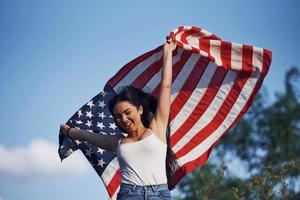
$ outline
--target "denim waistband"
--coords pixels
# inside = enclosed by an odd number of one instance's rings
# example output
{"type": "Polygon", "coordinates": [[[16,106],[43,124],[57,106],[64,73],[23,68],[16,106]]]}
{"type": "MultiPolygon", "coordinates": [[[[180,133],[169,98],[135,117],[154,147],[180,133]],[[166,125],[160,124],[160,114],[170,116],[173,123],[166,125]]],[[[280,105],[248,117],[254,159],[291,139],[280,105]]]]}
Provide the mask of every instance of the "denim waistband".
{"type": "Polygon", "coordinates": [[[125,183],[121,183],[120,187],[123,189],[127,189],[140,190],[150,190],[155,191],[163,189],[168,189],[168,185],[166,184],[149,185],[134,185],[125,183]]]}

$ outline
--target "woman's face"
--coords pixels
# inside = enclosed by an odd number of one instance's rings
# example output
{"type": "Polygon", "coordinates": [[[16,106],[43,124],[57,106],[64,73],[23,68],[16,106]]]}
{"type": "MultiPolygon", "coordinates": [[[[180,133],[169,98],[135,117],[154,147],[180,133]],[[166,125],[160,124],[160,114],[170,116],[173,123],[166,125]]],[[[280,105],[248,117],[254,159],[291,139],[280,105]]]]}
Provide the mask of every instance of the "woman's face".
{"type": "Polygon", "coordinates": [[[116,122],[125,130],[129,133],[130,133],[137,130],[141,125],[142,124],[141,119],[141,114],[143,113],[143,109],[141,105],[141,107],[137,107],[129,102],[127,101],[120,101],[122,102],[118,102],[114,107],[114,114],[116,122]]]}

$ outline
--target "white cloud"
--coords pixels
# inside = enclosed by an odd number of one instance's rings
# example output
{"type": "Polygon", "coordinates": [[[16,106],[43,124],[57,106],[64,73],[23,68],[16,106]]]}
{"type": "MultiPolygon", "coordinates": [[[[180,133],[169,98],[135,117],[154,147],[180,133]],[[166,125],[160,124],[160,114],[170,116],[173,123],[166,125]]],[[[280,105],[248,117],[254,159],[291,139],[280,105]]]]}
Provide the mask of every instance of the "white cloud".
{"type": "Polygon", "coordinates": [[[84,157],[75,152],[70,156],[61,162],[57,152],[59,146],[42,139],[36,139],[31,142],[28,146],[15,147],[11,149],[7,148],[0,144],[0,175],[6,175],[18,177],[31,176],[49,176],[67,174],[81,174],[85,172],[88,168],[88,162],[84,158],[84,157]]]}

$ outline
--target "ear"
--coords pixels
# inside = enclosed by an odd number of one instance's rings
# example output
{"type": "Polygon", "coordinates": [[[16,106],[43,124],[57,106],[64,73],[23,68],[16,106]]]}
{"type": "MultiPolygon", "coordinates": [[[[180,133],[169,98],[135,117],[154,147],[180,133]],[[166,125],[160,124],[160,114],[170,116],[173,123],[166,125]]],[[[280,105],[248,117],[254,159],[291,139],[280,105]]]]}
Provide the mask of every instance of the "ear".
{"type": "Polygon", "coordinates": [[[138,110],[141,116],[143,113],[143,106],[142,105],[138,107],[138,110]]]}

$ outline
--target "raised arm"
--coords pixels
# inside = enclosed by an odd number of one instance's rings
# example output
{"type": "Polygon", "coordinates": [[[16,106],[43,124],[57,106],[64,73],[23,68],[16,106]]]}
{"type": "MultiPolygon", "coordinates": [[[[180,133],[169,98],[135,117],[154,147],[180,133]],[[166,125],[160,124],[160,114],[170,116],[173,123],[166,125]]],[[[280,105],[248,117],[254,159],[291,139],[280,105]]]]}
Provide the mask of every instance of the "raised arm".
{"type": "Polygon", "coordinates": [[[60,134],[62,134],[74,140],[82,140],[87,141],[92,144],[105,150],[110,151],[116,152],[116,150],[120,136],[116,136],[105,135],[95,134],[85,130],[81,129],[71,128],[67,125],[66,124],[62,124],[60,127],[60,134]],[[68,128],[69,129],[69,130],[67,134],[67,132],[68,128]]]}
{"type": "Polygon", "coordinates": [[[169,38],[167,42],[164,45],[163,65],[162,70],[161,79],[160,90],[158,98],[158,102],[157,109],[155,114],[155,118],[157,133],[160,138],[164,140],[165,140],[165,136],[168,124],[169,116],[170,112],[171,98],[172,73],[172,54],[174,49],[175,51],[176,47],[176,42],[169,38]]]}

